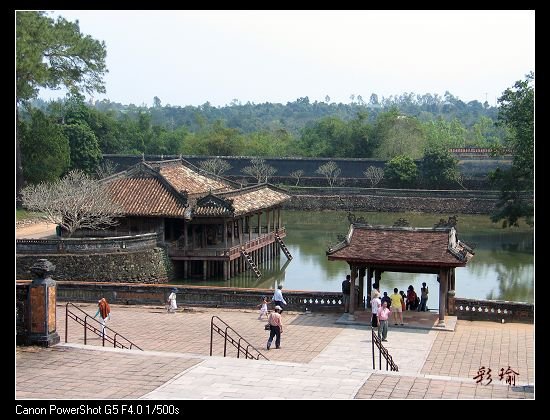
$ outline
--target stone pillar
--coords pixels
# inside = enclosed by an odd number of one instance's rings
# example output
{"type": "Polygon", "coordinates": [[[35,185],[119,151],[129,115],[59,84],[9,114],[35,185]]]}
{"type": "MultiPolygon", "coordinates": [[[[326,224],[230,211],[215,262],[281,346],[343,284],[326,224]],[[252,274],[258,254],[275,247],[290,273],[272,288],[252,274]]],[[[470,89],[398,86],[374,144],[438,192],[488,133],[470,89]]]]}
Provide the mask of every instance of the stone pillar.
{"type": "Polygon", "coordinates": [[[439,319],[438,326],[443,327],[445,326],[445,322],[446,302],[447,294],[448,274],[448,270],[444,269],[440,270],[439,294],[439,319]]]}
{"type": "Polygon", "coordinates": [[[51,278],[51,274],[55,271],[55,265],[45,259],[39,259],[30,269],[34,278],[30,286],[27,301],[29,317],[29,334],[25,341],[26,344],[47,347],[54,345],[60,342],[60,338],[56,330],[56,282],[51,278]]]}

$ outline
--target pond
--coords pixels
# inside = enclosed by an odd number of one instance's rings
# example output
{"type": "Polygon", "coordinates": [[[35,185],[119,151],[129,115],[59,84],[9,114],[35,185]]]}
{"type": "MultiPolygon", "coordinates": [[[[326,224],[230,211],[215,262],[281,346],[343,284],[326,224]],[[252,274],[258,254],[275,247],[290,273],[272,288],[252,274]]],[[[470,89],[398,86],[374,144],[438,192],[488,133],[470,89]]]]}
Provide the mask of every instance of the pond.
{"type": "MultiPolygon", "coordinates": [[[[250,270],[229,280],[218,279],[186,281],[180,280],[176,282],[185,284],[259,288],[274,288],[283,283],[283,290],[328,291],[341,292],[341,282],[350,271],[346,262],[328,261],[325,253],[328,247],[338,242],[338,235],[344,235],[348,232],[349,224],[346,211],[319,211],[315,212],[285,211],[283,218],[287,233],[285,242],[294,258],[289,263],[284,254],[272,261],[259,267],[263,275],[258,280],[250,270]]],[[[457,238],[474,247],[475,256],[466,266],[456,269],[456,296],[465,298],[496,299],[534,303],[534,229],[525,225],[515,228],[501,228],[500,224],[492,223],[487,215],[458,215],[457,238]]],[[[422,282],[427,282],[432,302],[437,301],[438,283],[434,274],[421,274],[384,272],[380,283],[381,291],[392,293],[394,286],[405,292],[410,283],[419,291],[422,282]]],[[[414,213],[394,213],[354,212],[357,217],[361,216],[372,225],[392,225],[398,218],[405,218],[413,227],[431,227],[441,219],[447,220],[449,215],[414,213]]]]}

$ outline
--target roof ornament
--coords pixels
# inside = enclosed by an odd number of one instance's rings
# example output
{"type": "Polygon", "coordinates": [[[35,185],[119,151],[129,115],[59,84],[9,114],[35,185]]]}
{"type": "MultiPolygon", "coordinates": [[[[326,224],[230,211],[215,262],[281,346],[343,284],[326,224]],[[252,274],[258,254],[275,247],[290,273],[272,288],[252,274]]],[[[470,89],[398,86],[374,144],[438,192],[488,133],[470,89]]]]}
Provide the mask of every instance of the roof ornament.
{"type": "Polygon", "coordinates": [[[142,162],[145,162],[144,153],[143,151],[142,154],[142,162]]]}
{"type": "Polygon", "coordinates": [[[434,223],[434,228],[443,227],[456,227],[457,223],[458,223],[458,219],[456,215],[452,216],[449,216],[447,221],[441,218],[435,225],[434,223]]]}

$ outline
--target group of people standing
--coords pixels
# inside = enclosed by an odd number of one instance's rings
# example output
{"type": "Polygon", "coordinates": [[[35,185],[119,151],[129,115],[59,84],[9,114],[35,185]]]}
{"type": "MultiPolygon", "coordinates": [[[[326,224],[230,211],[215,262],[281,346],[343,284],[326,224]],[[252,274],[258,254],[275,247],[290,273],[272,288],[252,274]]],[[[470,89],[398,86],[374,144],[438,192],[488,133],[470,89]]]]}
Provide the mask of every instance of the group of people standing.
{"type": "Polygon", "coordinates": [[[370,302],[372,311],[371,322],[371,326],[378,329],[378,337],[383,341],[387,341],[387,334],[390,315],[393,313],[394,325],[404,325],[403,320],[403,311],[410,310],[426,311],[429,290],[425,282],[422,282],[421,296],[419,300],[412,285],[409,286],[406,297],[403,291],[398,292],[398,288],[394,288],[394,293],[389,297],[385,291],[384,296],[380,299],[380,292],[376,285],[373,289],[372,298],[370,302]]]}

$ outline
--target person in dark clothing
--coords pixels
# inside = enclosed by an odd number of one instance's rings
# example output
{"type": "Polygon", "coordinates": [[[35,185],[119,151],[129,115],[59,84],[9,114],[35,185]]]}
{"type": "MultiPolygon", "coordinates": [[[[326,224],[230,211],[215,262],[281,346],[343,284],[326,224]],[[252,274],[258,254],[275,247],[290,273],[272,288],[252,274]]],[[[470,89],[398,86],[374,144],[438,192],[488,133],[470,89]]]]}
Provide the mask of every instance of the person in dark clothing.
{"type": "Polygon", "coordinates": [[[351,281],[351,276],[347,275],[345,280],[342,283],[343,302],[344,306],[344,312],[347,313],[349,312],[350,293],[351,281]]]}
{"type": "Polygon", "coordinates": [[[391,299],[387,294],[387,292],[383,292],[383,297],[381,299],[381,303],[386,302],[387,302],[387,307],[390,308],[391,306],[391,299]]]}

